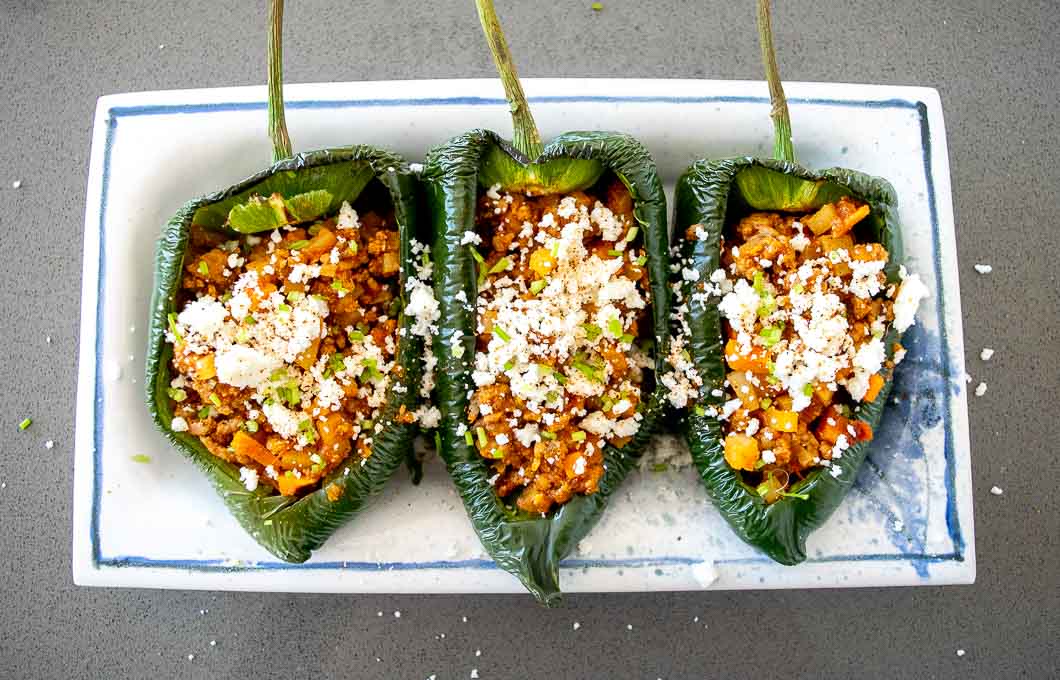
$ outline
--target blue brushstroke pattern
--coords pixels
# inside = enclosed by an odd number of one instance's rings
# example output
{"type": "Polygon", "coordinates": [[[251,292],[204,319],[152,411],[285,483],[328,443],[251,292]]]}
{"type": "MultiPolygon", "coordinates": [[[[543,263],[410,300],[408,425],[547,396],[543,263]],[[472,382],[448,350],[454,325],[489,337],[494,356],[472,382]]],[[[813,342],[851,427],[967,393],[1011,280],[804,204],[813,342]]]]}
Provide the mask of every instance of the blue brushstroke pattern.
{"type": "MultiPolygon", "coordinates": [[[[924,553],[926,548],[929,510],[933,507],[938,511],[945,499],[931,502],[927,466],[928,457],[941,458],[943,451],[926,451],[921,441],[922,434],[939,427],[944,415],[943,393],[947,390],[957,391],[960,385],[950,384],[943,370],[941,344],[937,335],[926,330],[919,323],[906,332],[903,342],[908,354],[895,370],[893,389],[865,463],[861,468],[854,488],[868,500],[871,511],[885,516],[888,538],[901,552],[924,553]]],[[[920,576],[927,578],[928,562],[909,561],[920,576]]]]}

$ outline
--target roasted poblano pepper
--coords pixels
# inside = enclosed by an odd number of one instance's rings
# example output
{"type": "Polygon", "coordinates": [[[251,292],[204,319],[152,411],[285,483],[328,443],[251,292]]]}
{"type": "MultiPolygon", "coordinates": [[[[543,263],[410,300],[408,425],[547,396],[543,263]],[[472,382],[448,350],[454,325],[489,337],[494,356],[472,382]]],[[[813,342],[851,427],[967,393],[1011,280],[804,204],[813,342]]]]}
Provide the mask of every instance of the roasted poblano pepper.
{"type": "Polygon", "coordinates": [[[629,189],[647,257],[656,356],[665,356],[668,345],[669,292],[666,284],[668,257],[664,194],[652,159],[637,141],[626,135],[609,132],[569,132],[542,146],[490,1],[478,0],[479,15],[510,102],[514,126],[514,143],[508,143],[492,131],[476,130],[457,137],[429,153],[423,175],[433,228],[435,293],[441,310],[436,339],[438,405],[441,411],[440,452],[483,545],[499,566],[515,575],[541,602],[552,605],[559,600],[558,565],[598,520],[612,494],[635,465],[656,426],[662,410],[659,389],[643,396],[641,425],[633,439],[620,448],[605,447],[605,471],[595,494],[577,495],[545,516],[522,512],[506,504],[489,484],[490,468],[459,428],[467,419],[476,344],[476,313],[457,301],[477,299],[476,262],[469,248],[461,243],[466,232],[475,230],[476,202],[480,190],[499,184],[503,191],[542,194],[561,194],[592,187],[606,171],[615,174],[629,189]]]}
{"type": "MultiPolygon", "coordinates": [[[[889,282],[897,284],[903,255],[895,192],[887,180],[840,168],[812,172],[794,162],[788,113],[773,54],[768,0],[760,0],[758,19],[773,108],[776,159],[740,158],[696,162],[680,177],[675,190],[675,246],[683,264],[698,271],[702,281],[721,266],[721,244],[727,225],[752,210],[806,213],[847,195],[870,205],[870,216],[857,227],[866,236],[883,245],[891,257],[884,269],[889,282]],[[687,229],[697,224],[701,227],[698,238],[686,238],[687,229]]],[[[725,460],[722,421],[707,413],[722,409],[722,390],[726,375],[723,354],[725,341],[717,296],[700,302],[692,298],[700,281],[682,280],[680,298],[688,303],[683,315],[689,331],[689,351],[703,384],[697,406],[686,416],[685,433],[697,470],[714,504],[739,536],[780,563],[791,565],[804,561],[806,537],[824,522],[848,494],[871,443],[864,440],[850,447],[831,465],[840,467],[838,478],[821,466],[793,486],[787,495],[769,503],[725,460]]],[[[890,374],[874,401],[862,404],[854,417],[876,428],[892,385],[890,374]]],[[[891,327],[884,338],[888,361],[893,358],[893,346],[901,339],[891,327]]]]}
{"type": "Polygon", "coordinates": [[[398,413],[414,411],[419,388],[423,343],[409,331],[410,320],[402,315],[399,324],[402,329],[397,358],[399,369],[390,387],[373,442],[372,453],[363,463],[352,457],[320,481],[320,488],[302,497],[277,495],[263,484],[249,492],[241,481],[238,467],[211,454],[197,437],[172,429],[173,408],[168,394],[173,346],[166,341],[167,318],[175,309],[184,259],[192,226],[216,230],[236,238],[243,234],[270,229],[266,203],[247,203],[252,195],[288,197],[287,212],[294,215],[332,215],[345,200],[352,204],[373,181],[381,184],[392,204],[400,239],[402,309],[406,300],[405,278],[413,274],[411,244],[416,217],[415,181],[401,157],[367,146],[341,147],[292,155],[283,116],[281,38],[283,1],[273,0],[270,16],[269,72],[269,117],[275,164],[229,188],[187,203],[165,226],[157,247],[146,366],[146,394],[148,406],[159,429],[177,448],[203,470],[236,519],[263,547],[284,561],[302,562],[383,487],[408,454],[416,427],[398,413]],[[251,215],[244,207],[260,208],[263,214],[251,215]]]}

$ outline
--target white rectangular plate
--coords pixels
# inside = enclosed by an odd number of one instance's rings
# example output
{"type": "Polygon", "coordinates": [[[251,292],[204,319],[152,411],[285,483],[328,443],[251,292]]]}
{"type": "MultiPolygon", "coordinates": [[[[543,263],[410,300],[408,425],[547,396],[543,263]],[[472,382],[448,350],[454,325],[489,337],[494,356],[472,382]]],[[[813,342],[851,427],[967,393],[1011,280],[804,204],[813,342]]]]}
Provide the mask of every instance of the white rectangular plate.
{"type": "MultiPolygon", "coordinates": [[[[232,184],[270,164],[263,87],[114,95],[100,98],[96,113],[86,215],[76,452],[73,570],[77,584],[247,590],[363,592],[511,592],[521,586],[486,558],[440,463],[432,461],[419,488],[400,471],[374,505],[341,530],[306,565],[281,564],[253,542],[230,517],[204,477],[154,430],[142,394],[145,335],[156,239],[168,218],[187,200],[232,184]],[[137,453],[151,456],[149,465],[131,460],[137,453]]],[[[863,586],[971,583],[975,569],[961,315],[946,139],[938,93],[926,88],[788,83],[797,153],[808,167],[846,166],[888,178],[898,191],[909,267],[922,275],[934,295],[921,306],[918,324],[908,337],[909,355],[897,372],[895,396],[853,491],[833,518],[809,539],[807,562],[795,568],[776,565],[739,541],[710,504],[692,468],[634,472],[615,496],[603,520],[566,563],[561,580],[566,591],[616,591],[863,586]]],[[[640,137],[655,157],[668,192],[683,169],[696,158],[770,154],[772,132],[764,83],[668,80],[527,80],[525,85],[544,139],[568,129],[614,129],[640,137]]],[[[363,142],[380,145],[419,162],[428,148],[474,126],[510,131],[507,109],[497,80],[301,84],[287,87],[287,117],[296,151],[363,142]]],[[[660,444],[648,457],[674,451],[673,442],[660,444]]]]}

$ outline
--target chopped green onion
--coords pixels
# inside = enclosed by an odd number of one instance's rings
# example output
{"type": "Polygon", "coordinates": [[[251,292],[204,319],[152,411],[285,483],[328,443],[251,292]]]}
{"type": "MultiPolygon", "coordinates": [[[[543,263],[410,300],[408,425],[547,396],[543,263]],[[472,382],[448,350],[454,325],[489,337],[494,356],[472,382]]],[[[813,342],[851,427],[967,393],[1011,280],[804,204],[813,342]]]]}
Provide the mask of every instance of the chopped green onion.
{"type": "Polygon", "coordinates": [[[802,284],[801,283],[797,283],[793,285],[792,290],[795,294],[800,294],[804,292],[804,288],[802,284]]]}
{"type": "Polygon", "coordinates": [[[347,249],[353,254],[357,254],[359,249],[358,243],[355,241],[350,241],[347,249]]]}
{"type": "Polygon", "coordinates": [[[172,334],[177,342],[182,342],[182,337],[177,328],[177,314],[172,312],[168,314],[168,319],[169,329],[172,334]]]}
{"type": "Polygon", "coordinates": [[[788,498],[797,498],[801,500],[809,500],[809,495],[804,493],[799,493],[779,491],[778,495],[788,498]]]}
{"type": "Polygon", "coordinates": [[[641,267],[645,265],[647,261],[647,257],[643,255],[639,257],[635,260],[635,262],[636,266],[641,267]]]}
{"type": "Polygon", "coordinates": [[[560,399],[560,395],[553,391],[548,391],[545,396],[546,403],[554,402],[560,399]]]}
{"type": "Polygon", "coordinates": [[[596,382],[603,382],[598,373],[598,369],[592,365],[582,361],[575,361],[573,364],[574,368],[583,374],[590,380],[596,382]]]}
{"type": "Polygon", "coordinates": [[[652,471],[657,473],[661,472],[665,472],[669,466],[665,463],[656,463],[651,467],[652,471]]]}
{"type": "Polygon", "coordinates": [[[199,420],[203,420],[209,418],[212,413],[212,407],[207,405],[199,409],[197,416],[199,420]]]}
{"type": "Polygon", "coordinates": [[[493,327],[493,331],[502,341],[506,343],[511,340],[511,336],[500,326],[494,325],[493,327]]]}
{"type": "Polygon", "coordinates": [[[586,432],[579,430],[572,433],[571,438],[573,441],[578,442],[584,441],[586,438],[586,432]]]}
{"type": "Polygon", "coordinates": [[[764,398],[759,401],[759,406],[761,409],[765,409],[772,405],[772,399],[768,398],[764,398]]]}
{"type": "Polygon", "coordinates": [[[705,410],[702,406],[696,405],[693,410],[696,416],[700,416],[701,417],[705,416],[705,410]]]}
{"type": "Polygon", "coordinates": [[[344,370],[345,366],[343,355],[336,353],[329,356],[328,365],[334,373],[344,370]]]}
{"type": "Polygon", "coordinates": [[[537,295],[546,287],[547,283],[544,279],[540,279],[532,282],[529,288],[530,292],[534,295],[537,295]]]}
{"type": "Polygon", "coordinates": [[[232,297],[232,293],[229,291],[227,291],[222,295],[221,300],[224,304],[230,301],[232,297]]]}
{"type": "Polygon", "coordinates": [[[130,457],[132,461],[143,464],[147,464],[151,462],[151,458],[144,454],[137,454],[130,457]]]}
{"type": "Polygon", "coordinates": [[[252,315],[247,315],[244,319],[244,323],[248,324],[249,325],[254,325],[257,323],[256,318],[252,315]]]}
{"type": "Polygon", "coordinates": [[[506,271],[511,264],[511,260],[507,257],[503,257],[493,265],[488,272],[488,274],[494,274],[506,271]]]}
{"type": "Polygon", "coordinates": [[[555,433],[548,431],[541,432],[541,437],[546,440],[554,440],[558,437],[555,433]]]}
{"type": "Polygon", "coordinates": [[[756,487],[756,491],[759,496],[764,497],[768,495],[773,489],[772,485],[767,481],[763,482],[756,487]]]}
{"type": "Polygon", "coordinates": [[[474,246],[470,245],[469,244],[469,248],[472,255],[476,262],[482,265],[485,261],[483,257],[474,246]]]}
{"type": "Polygon", "coordinates": [[[802,391],[804,395],[808,397],[812,395],[814,391],[814,387],[812,383],[808,383],[803,386],[802,391]]]}
{"type": "Polygon", "coordinates": [[[200,260],[198,267],[198,271],[201,275],[205,276],[209,276],[209,269],[208,265],[205,260],[200,260]]]}
{"type": "Polygon", "coordinates": [[[603,4],[600,2],[593,2],[591,5],[591,9],[598,12],[603,10],[603,4]]]}
{"type": "Polygon", "coordinates": [[[241,343],[245,344],[250,338],[249,333],[246,329],[240,327],[237,331],[235,338],[237,343],[241,343]]]}
{"type": "Polygon", "coordinates": [[[622,335],[624,330],[623,326],[620,320],[613,318],[608,321],[607,327],[609,332],[614,336],[618,337],[622,335]]]}
{"type": "Polygon", "coordinates": [[[288,376],[287,370],[283,368],[280,368],[275,370],[271,373],[269,378],[270,382],[275,382],[285,380],[288,376]]]}
{"type": "Polygon", "coordinates": [[[513,369],[515,367],[515,363],[516,363],[514,359],[512,359],[505,363],[503,367],[505,371],[509,371],[513,369]]]}
{"type": "Polygon", "coordinates": [[[587,339],[591,342],[595,341],[603,332],[601,328],[593,324],[583,324],[582,327],[586,332],[587,339]]]}
{"type": "Polygon", "coordinates": [[[632,344],[635,339],[632,334],[624,334],[620,337],[620,341],[628,344],[632,344]]]}
{"type": "Polygon", "coordinates": [[[300,291],[290,291],[286,295],[287,300],[291,302],[297,302],[302,300],[306,297],[304,293],[300,291]]]}
{"type": "Polygon", "coordinates": [[[20,431],[26,430],[32,423],[32,419],[27,418],[19,423],[18,427],[20,431]]]}
{"type": "Polygon", "coordinates": [[[209,399],[213,404],[219,408],[221,407],[221,401],[217,394],[210,394],[209,399]]]}
{"type": "Polygon", "coordinates": [[[753,287],[760,297],[764,297],[769,294],[765,287],[765,279],[764,274],[760,271],[756,271],[753,278],[753,287]]]}
{"type": "Polygon", "coordinates": [[[170,398],[177,402],[181,402],[187,399],[187,395],[186,391],[180,388],[168,388],[167,393],[170,398]]]}
{"type": "Polygon", "coordinates": [[[766,348],[771,347],[781,340],[783,330],[783,326],[781,325],[763,328],[759,333],[759,337],[763,338],[763,343],[766,348]]]}
{"type": "Polygon", "coordinates": [[[763,459],[759,459],[754,463],[754,467],[756,470],[760,469],[766,465],[767,464],[763,459]]]}
{"type": "Polygon", "coordinates": [[[766,317],[776,309],[776,304],[772,295],[768,295],[763,299],[763,303],[758,308],[756,313],[758,317],[762,318],[766,317]]]}
{"type": "Polygon", "coordinates": [[[491,452],[491,457],[495,459],[502,459],[505,452],[503,448],[495,449],[491,452]]]}
{"type": "Polygon", "coordinates": [[[312,236],[316,236],[320,232],[322,228],[320,224],[314,224],[308,228],[308,234],[312,236]]]}
{"type": "Polygon", "coordinates": [[[290,244],[289,249],[295,251],[300,250],[304,248],[309,245],[309,241],[302,239],[294,242],[290,244]]]}
{"type": "Polygon", "coordinates": [[[259,429],[259,423],[253,420],[249,420],[244,422],[244,429],[251,433],[256,433],[259,429]]]}
{"type": "Polygon", "coordinates": [[[298,430],[301,432],[305,432],[312,428],[312,423],[311,419],[305,419],[298,423],[298,430]]]}
{"type": "Polygon", "coordinates": [[[350,332],[349,331],[348,336],[349,340],[354,343],[363,342],[365,338],[365,334],[358,330],[354,330],[350,332]]]}
{"type": "Polygon", "coordinates": [[[608,255],[614,257],[621,257],[623,254],[623,252],[616,249],[612,249],[608,251],[608,255]]]}
{"type": "Polygon", "coordinates": [[[342,281],[338,280],[333,280],[330,287],[340,293],[344,293],[348,292],[344,285],[342,281]]]}
{"type": "Polygon", "coordinates": [[[277,308],[281,313],[288,313],[293,309],[289,305],[285,303],[280,303],[277,308]]]}
{"type": "Polygon", "coordinates": [[[477,427],[476,431],[478,442],[480,448],[485,448],[488,444],[488,440],[485,431],[483,427],[477,427]]]}
{"type": "Polygon", "coordinates": [[[470,430],[464,432],[464,437],[467,445],[471,447],[474,443],[473,437],[470,430]]]}

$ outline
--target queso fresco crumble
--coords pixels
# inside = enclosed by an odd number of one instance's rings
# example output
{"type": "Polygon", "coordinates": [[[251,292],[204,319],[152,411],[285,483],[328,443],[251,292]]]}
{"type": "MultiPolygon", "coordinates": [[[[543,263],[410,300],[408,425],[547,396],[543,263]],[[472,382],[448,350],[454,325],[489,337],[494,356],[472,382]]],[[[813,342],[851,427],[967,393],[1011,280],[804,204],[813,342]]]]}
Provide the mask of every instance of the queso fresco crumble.
{"type": "MultiPolygon", "coordinates": [[[[897,342],[892,348],[894,360],[888,360],[884,339],[890,325],[900,334],[912,325],[917,306],[928,290],[917,276],[900,269],[901,283],[889,284],[883,270],[890,256],[882,245],[859,237],[857,225],[870,214],[869,205],[844,197],[806,216],[763,212],[750,214],[729,230],[722,243],[722,266],[700,285],[703,293],[722,296],[718,307],[724,322],[726,377],[723,408],[707,410],[724,421],[724,457],[768,503],[790,494],[787,490],[810,471],[823,467],[838,478],[842,468],[832,465],[852,445],[873,438],[871,427],[856,418],[857,406],[877,399],[887,377],[906,352],[897,342]]],[[[692,226],[686,236],[691,239],[705,237],[699,224],[692,226]]]]}
{"type": "MultiPolygon", "coordinates": [[[[214,455],[239,466],[241,479],[249,491],[264,483],[286,496],[308,490],[352,455],[364,462],[372,453],[372,436],[383,427],[374,422],[387,400],[388,389],[398,389],[402,367],[395,363],[399,340],[400,237],[391,214],[357,213],[345,202],[336,216],[307,225],[292,225],[235,240],[220,232],[192,226],[175,313],[170,315],[167,341],[173,344],[172,379],[168,392],[174,407],[173,430],[191,433],[214,455]]],[[[429,335],[438,316],[429,287],[416,277],[408,276],[410,306],[418,307],[413,332],[429,335]]],[[[398,417],[410,423],[417,415],[402,411],[398,417]]],[[[432,376],[428,375],[422,390],[430,392],[432,376]]]]}
{"type": "Polygon", "coordinates": [[[650,361],[637,345],[648,301],[646,257],[640,245],[630,192],[616,177],[587,191],[535,197],[500,193],[496,185],[480,196],[476,231],[466,233],[463,242],[479,263],[478,300],[459,300],[479,314],[473,377],[475,386],[462,435],[489,462],[493,473],[489,481],[502,499],[518,491],[517,506],[525,511],[542,513],[578,494],[593,494],[604,471],[604,445],[623,446],[638,431],[640,395],[650,361]]]}

